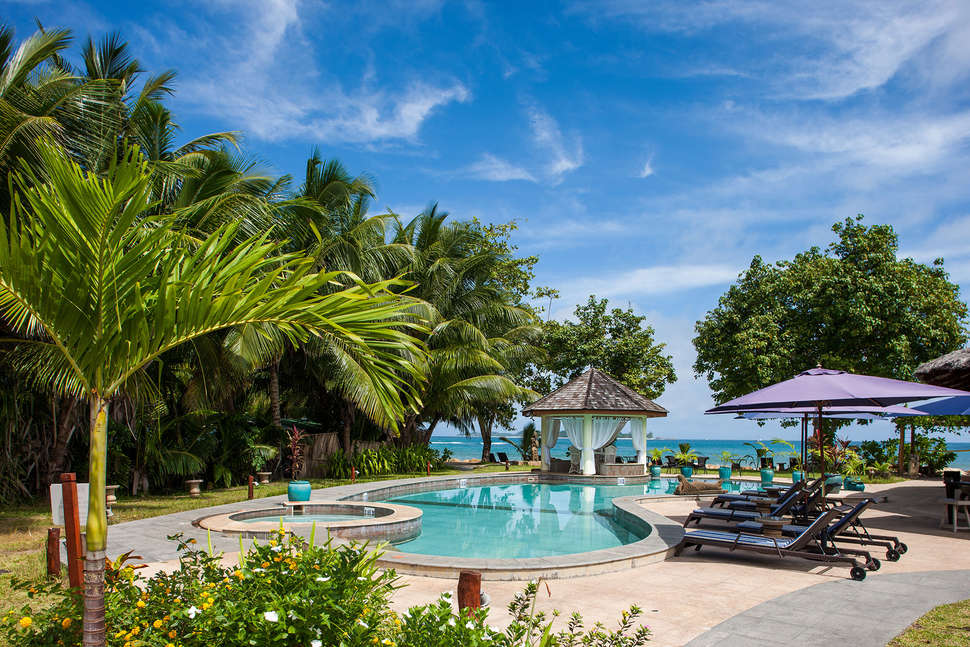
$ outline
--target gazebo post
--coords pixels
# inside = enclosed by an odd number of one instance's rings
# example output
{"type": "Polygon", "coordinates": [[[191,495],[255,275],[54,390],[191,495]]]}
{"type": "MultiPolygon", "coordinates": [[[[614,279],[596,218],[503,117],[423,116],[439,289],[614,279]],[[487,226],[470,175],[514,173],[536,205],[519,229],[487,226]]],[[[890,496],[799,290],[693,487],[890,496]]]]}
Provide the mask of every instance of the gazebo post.
{"type": "Polygon", "coordinates": [[[552,417],[544,415],[540,417],[540,440],[541,470],[544,471],[550,471],[551,469],[550,450],[546,443],[546,439],[549,427],[552,423],[552,417]]]}
{"type": "Polygon", "coordinates": [[[638,433],[642,434],[641,439],[641,444],[642,450],[638,451],[637,456],[637,462],[642,465],[647,466],[647,420],[648,420],[646,416],[637,416],[641,423],[640,426],[640,430],[638,433]]]}
{"type": "Polygon", "coordinates": [[[592,424],[592,413],[585,413],[583,416],[583,427],[582,431],[583,447],[581,451],[581,470],[583,475],[596,475],[594,454],[592,446],[592,437],[593,433],[592,424]]]}

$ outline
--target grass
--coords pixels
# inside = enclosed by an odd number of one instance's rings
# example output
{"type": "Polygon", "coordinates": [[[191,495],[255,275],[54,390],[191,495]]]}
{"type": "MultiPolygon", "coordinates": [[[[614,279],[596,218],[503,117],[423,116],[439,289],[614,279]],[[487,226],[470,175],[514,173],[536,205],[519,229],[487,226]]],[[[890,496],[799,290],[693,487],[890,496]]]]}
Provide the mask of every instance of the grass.
{"type": "Polygon", "coordinates": [[[891,641],[887,647],[912,647],[930,645],[937,647],[965,647],[970,646],[970,599],[959,602],[937,607],[920,618],[902,633],[891,641]]]}
{"type": "MultiPolygon", "coordinates": [[[[0,571],[7,571],[0,575],[0,591],[6,591],[0,601],[0,615],[10,609],[20,609],[27,601],[27,597],[20,592],[10,590],[9,583],[11,578],[32,579],[40,577],[46,573],[46,547],[47,530],[51,525],[49,505],[44,501],[33,504],[0,509],[0,571]]],[[[204,490],[200,498],[193,498],[184,493],[171,493],[134,497],[119,496],[118,501],[112,508],[114,515],[110,521],[111,525],[118,523],[247,500],[248,486],[238,486],[224,489],[204,490]]],[[[445,469],[434,472],[434,476],[506,471],[504,464],[479,466],[472,470],[445,469]]],[[[255,492],[256,499],[284,494],[287,488],[286,482],[274,482],[266,486],[257,487],[255,492]]],[[[309,479],[315,489],[350,484],[350,479],[309,479]]],[[[394,474],[377,477],[357,478],[358,483],[401,478],[412,478],[423,474],[394,474]]],[[[510,470],[519,471],[532,469],[524,465],[511,465],[510,470]]],[[[43,600],[34,599],[33,604],[43,604],[43,600]]],[[[62,568],[64,581],[66,585],[66,570],[62,568]]]]}
{"type": "MultiPolygon", "coordinates": [[[[864,484],[891,484],[905,481],[908,478],[892,475],[885,477],[871,477],[863,475],[864,476],[858,477],[864,484]]],[[[760,469],[745,469],[738,472],[732,472],[732,478],[745,477],[760,478],[760,469]]],[[[716,467],[709,467],[703,470],[694,470],[694,476],[716,476],[718,472],[716,467]]],[[[791,470],[784,471],[775,471],[774,475],[776,478],[791,479],[791,470]]],[[[666,476],[672,476],[680,473],[678,468],[668,468],[664,466],[662,474],[666,476]]],[[[818,474],[807,474],[806,477],[809,480],[818,476],[818,474]]]]}

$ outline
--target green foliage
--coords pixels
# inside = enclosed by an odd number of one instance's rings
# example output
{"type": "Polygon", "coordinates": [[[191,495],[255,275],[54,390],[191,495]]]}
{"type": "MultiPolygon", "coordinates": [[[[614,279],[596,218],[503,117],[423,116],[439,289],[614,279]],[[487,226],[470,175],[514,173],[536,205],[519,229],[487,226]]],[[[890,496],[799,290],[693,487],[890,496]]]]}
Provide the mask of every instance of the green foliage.
{"type": "Polygon", "coordinates": [[[385,445],[375,448],[362,450],[349,456],[339,448],[326,459],[324,469],[326,477],[347,479],[351,477],[351,467],[356,468],[358,476],[380,476],[388,474],[412,474],[425,473],[429,462],[433,471],[441,470],[452,455],[449,450],[438,451],[425,445],[411,445],[400,447],[385,445]]]}
{"type": "Polygon", "coordinates": [[[522,435],[519,442],[504,436],[498,437],[503,441],[515,447],[524,461],[535,460],[533,453],[533,443],[539,433],[539,431],[533,422],[529,422],[524,425],[522,429],[522,435]]]}
{"type": "MultiPolygon", "coordinates": [[[[180,569],[146,578],[140,576],[135,558],[125,553],[106,568],[107,646],[181,647],[268,645],[369,647],[376,645],[407,647],[464,647],[476,645],[502,647],[551,647],[555,646],[638,647],[650,641],[649,628],[634,626],[642,611],[635,606],[622,613],[616,630],[608,630],[598,623],[587,630],[579,614],[572,614],[564,629],[554,633],[545,613],[534,610],[539,584],[532,582],[508,606],[511,619],[503,630],[488,623],[489,609],[455,613],[448,593],[432,604],[412,607],[401,616],[389,609],[389,596],[399,586],[395,572],[376,569],[377,553],[360,544],[311,546],[301,538],[279,531],[266,543],[255,543],[245,552],[238,567],[223,567],[220,556],[199,550],[179,535],[169,537],[179,543],[180,569]]],[[[11,647],[60,647],[66,644],[81,644],[80,598],[45,579],[32,582],[16,581],[14,587],[27,592],[29,597],[46,596],[55,602],[37,612],[28,602],[19,612],[10,611],[0,622],[0,633],[11,647]]]]}
{"type": "Polygon", "coordinates": [[[897,257],[898,239],[890,225],[864,226],[861,216],[833,225],[837,239],[824,252],[815,246],[792,259],[771,265],[756,256],[747,269],[697,325],[694,343],[698,353],[694,373],[707,379],[718,403],[789,378],[820,363],[827,368],[909,380],[919,364],[965,344],[967,307],[959,298],[959,286],[949,281],[941,260],[928,265],[897,257]]]}
{"type": "Polygon", "coordinates": [[[645,324],[646,317],[635,314],[633,309],[612,308],[608,312],[608,301],[590,296],[587,303],[576,307],[574,314],[576,321],[547,321],[542,324],[542,346],[545,352],[545,360],[536,365],[531,380],[534,390],[546,393],[579,375],[589,366],[603,370],[627,386],[651,398],[655,398],[662,394],[666,386],[676,380],[671,355],[664,354],[665,344],[654,342],[654,328],[645,324]]]}
{"type": "MultiPolygon", "coordinates": [[[[921,434],[917,434],[915,440],[915,449],[920,459],[920,463],[927,466],[932,474],[938,474],[956,459],[956,454],[948,448],[944,438],[934,438],[921,434]]],[[[893,471],[897,465],[899,452],[899,438],[891,438],[883,441],[865,441],[860,444],[860,455],[867,465],[874,467],[880,472],[885,465],[891,465],[887,471],[893,471]]],[[[909,442],[905,442],[903,449],[904,457],[907,461],[912,448],[909,442]]]]}

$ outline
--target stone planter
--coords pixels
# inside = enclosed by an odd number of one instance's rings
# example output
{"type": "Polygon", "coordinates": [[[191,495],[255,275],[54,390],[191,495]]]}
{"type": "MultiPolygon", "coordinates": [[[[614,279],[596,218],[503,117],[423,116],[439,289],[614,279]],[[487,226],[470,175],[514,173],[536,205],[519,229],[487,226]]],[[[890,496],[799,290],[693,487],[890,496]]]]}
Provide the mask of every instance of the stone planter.
{"type": "Polygon", "coordinates": [[[770,486],[773,482],[774,470],[769,468],[762,468],[760,471],[761,482],[762,486],[770,486]]]}
{"type": "Polygon", "coordinates": [[[662,470],[661,466],[657,465],[651,465],[649,469],[651,477],[657,478],[661,476],[662,470]]]}
{"type": "Polygon", "coordinates": [[[311,490],[311,486],[309,482],[304,480],[291,480],[288,485],[288,498],[290,501],[301,502],[305,502],[310,500],[311,490]]]}
{"type": "Polygon", "coordinates": [[[200,485],[204,482],[200,479],[192,479],[190,480],[186,480],[185,482],[189,489],[189,493],[190,497],[196,498],[201,496],[200,485]]]}
{"type": "Polygon", "coordinates": [[[691,478],[693,474],[693,467],[688,466],[684,466],[680,468],[681,474],[686,478],[691,478]]]}
{"type": "Polygon", "coordinates": [[[105,487],[106,493],[106,513],[108,517],[113,517],[112,506],[117,502],[116,491],[120,486],[118,485],[108,485],[105,487]]]}
{"type": "Polygon", "coordinates": [[[256,475],[258,477],[258,481],[260,485],[268,485],[270,482],[271,472],[257,472],[256,475]]]}
{"type": "Polygon", "coordinates": [[[718,473],[719,479],[723,480],[727,480],[731,479],[732,471],[731,467],[718,467],[718,473]]]}

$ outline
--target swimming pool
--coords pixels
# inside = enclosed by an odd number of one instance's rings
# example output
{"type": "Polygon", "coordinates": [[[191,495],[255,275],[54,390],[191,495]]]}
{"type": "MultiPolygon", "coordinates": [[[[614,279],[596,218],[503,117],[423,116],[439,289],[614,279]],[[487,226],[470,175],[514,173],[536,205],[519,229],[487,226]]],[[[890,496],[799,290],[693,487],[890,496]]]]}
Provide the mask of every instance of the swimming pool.
{"type": "MultiPolygon", "coordinates": [[[[418,554],[493,559],[521,559],[580,553],[613,548],[642,540],[647,534],[629,530],[614,519],[612,500],[617,497],[643,495],[663,496],[672,493],[678,481],[662,478],[635,485],[593,485],[558,483],[515,483],[454,488],[423,492],[390,498],[388,502],[412,506],[423,511],[421,535],[395,546],[399,551],[418,554]]],[[[756,488],[758,483],[738,482],[724,483],[733,490],[756,488]]]]}
{"type": "Polygon", "coordinates": [[[345,514],[321,514],[273,515],[268,515],[260,516],[249,518],[239,518],[237,520],[243,523],[250,523],[277,522],[281,521],[285,524],[300,523],[313,523],[324,524],[343,521],[361,520],[363,515],[345,514]]]}

